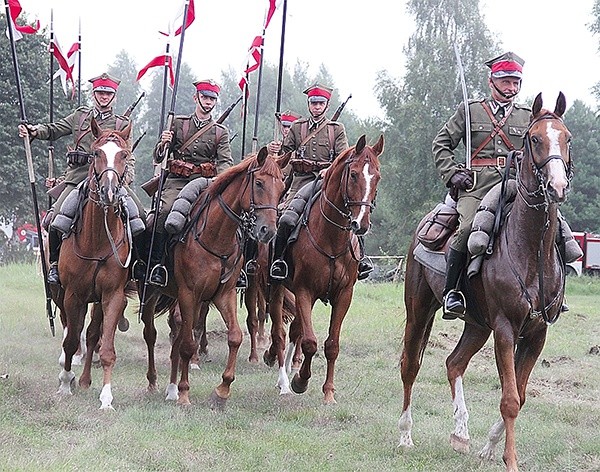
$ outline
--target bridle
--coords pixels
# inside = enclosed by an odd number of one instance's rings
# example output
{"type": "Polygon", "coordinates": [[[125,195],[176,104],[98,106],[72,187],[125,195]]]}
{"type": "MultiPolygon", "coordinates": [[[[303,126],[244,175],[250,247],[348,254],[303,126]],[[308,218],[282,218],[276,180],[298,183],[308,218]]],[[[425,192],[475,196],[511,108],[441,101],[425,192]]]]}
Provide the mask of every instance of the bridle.
{"type": "Polygon", "coordinates": [[[272,205],[257,205],[255,202],[254,185],[255,181],[255,174],[261,167],[253,167],[255,168],[248,169],[244,187],[240,195],[244,195],[250,185],[250,198],[248,210],[242,210],[240,215],[234,212],[232,208],[224,201],[221,194],[217,195],[217,200],[226,215],[238,224],[244,234],[252,239],[255,239],[254,232],[256,225],[257,215],[257,211],[270,210],[277,213],[278,210],[276,206],[272,205]]]}
{"type": "Polygon", "coordinates": [[[527,129],[524,136],[524,153],[530,157],[532,169],[538,184],[535,190],[529,190],[520,178],[520,165],[523,163],[516,159],[518,189],[518,193],[529,207],[536,209],[549,205],[548,198],[545,174],[541,171],[553,160],[560,160],[564,166],[568,181],[571,182],[574,174],[573,163],[572,163],[570,143],[568,145],[568,163],[566,163],[561,155],[556,154],[547,156],[541,163],[537,163],[533,157],[531,130],[533,125],[543,120],[559,120],[562,124],[562,119],[554,113],[548,112],[532,120],[527,129]],[[531,199],[542,200],[538,203],[530,203],[531,199]]]}
{"type": "Polygon", "coordinates": [[[372,212],[376,206],[376,197],[371,201],[363,201],[351,200],[348,193],[350,174],[350,165],[356,161],[357,155],[355,153],[345,161],[340,182],[342,191],[343,209],[341,209],[334,204],[327,196],[324,188],[322,191],[322,197],[320,200],[320,210],[321,214],[325,220],[334,226],[344,231],[352,231],[353,229],[351,224],[352,220],[350,211],[351,207],[356,206],[362,207],[365,206],[369,207],[369,212],[372,212]],[[349,223],[344,226],[339,224],[326,215],[323,205],[323,202],[327,203],[339,215],[349,223]]]}
{"type": "MultiPolygon", "coordinates": [[[[533,300],[526,287],[521,277],[517,272],[513,263],[509,265],[521,288],[530,308],[530,320],[540,316],[547,325],[554,323],[560,315],[560,309],[551,319],[548,314],[548,310],[559,302],[561,292],[558,292],[552,301],[546,306],[544,291],[544,240],[550,227],[549,205],[546,180],[542,171],[547,164],[556,158],[562,162],[569,182],[571,182],[574,174],[573,165],[570,150],[570,142],[568,146],[568,164],[560,154],[550,155],[538,164],[535,160],[532,149],[532,138],[530,134],[533,125],[543,120],[559,120],[562,124],[562,119],[554,113],[548,112],[532,120],[526,131],[524,138],[524,155],[531,158],[531,165],[538,184],[536,189],[531,192],[521,180],[520,173],[520,166],[524,164],[522,160],[516,159],[518,194],[522,199],[527,207],[536,210],[543,210],[545,220],[540,237],[539,246],[537,252],[537,265],[539,302],[540,307],[537,311],[533,306],[533,300]],[[532,203],[532,199],[537,200],[539,203],[532,203]]],[[[564,289],[565,275],[563,270],[562,277],[562,283],[564,289]]],[[[507,247],[510,247],[506,231],[505,236],[507,247]]]]}

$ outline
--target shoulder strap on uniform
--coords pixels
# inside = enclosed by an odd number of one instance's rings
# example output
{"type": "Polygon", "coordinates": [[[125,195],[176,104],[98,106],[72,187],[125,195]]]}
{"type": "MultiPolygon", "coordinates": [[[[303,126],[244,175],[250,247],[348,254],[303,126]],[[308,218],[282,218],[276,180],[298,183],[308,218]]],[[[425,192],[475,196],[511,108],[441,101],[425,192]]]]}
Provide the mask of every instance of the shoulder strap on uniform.
{"type": "Polygon", "coordinates": [[[328,136],[330,149],[329,152],[329,157],[330,161],[333,161],[334,156],[335,152],[334,146],[335,142],[334,130],[335,124],[331,121],[328,125],[328,136]]]}
{"type": "MultiPolygon", "coordinates": [[[[179,149],[178,152],[181,153],[188,147],[197,139],[205,133],[214,126],[217,124],[213,122],[214,123],[208,124],[199,130],[195,133],[187,140],[184,143],[179,149]]],[[[188,131],[190,126],[189,121],[183,123],[184,127],[187,123],[188,127],[188,131]]],[[[187,133],[184,133],[184,137],[185,135],[187,133]]]]}
{"type": "Polygon", "coordinates": [[[91,126],[89,129],[82,133],[82,128],[84,123],[88,117],[89,117],[93,110],[89,109],[86,113],[82,113],[79,120],[78,124],[78,128],[77,130],[79,135],[78,136],[75,142],[75,149],[77,149],[82,138],[90,132],[91,132],[91,126]]]}

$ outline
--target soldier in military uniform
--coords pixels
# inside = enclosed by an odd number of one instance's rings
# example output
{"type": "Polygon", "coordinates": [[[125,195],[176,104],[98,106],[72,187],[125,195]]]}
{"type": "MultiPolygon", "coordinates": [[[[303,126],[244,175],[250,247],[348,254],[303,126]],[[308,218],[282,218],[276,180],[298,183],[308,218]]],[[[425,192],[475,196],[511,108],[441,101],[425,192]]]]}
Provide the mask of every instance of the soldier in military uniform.
{"type": "Polygon", "coordinates": [[[156,232],[150,260],[152,271],[150,275],[150,283],[160,286],[166,285],[168,278],[167,270],[161,263],[168,234],[165,228],[165,221],[177,196],[186,184],[198,177],[212,178],[233,165],[227,128],[212,119],[212,112],[217,102],[221,87],[212,80],[202,80],[193,83],[196,89],[194,96],[196,105],[194,113],[188,116],[176,116],[170,129],[163,131],[161,138],[154,148],[154,159],[158,164],[168,155],[167,174],[162,192],[156,232]]]}
{"type": "MultiPolygon", "coordinates": [[[[92,86],[93,107],[81,106],[67,116],[53,123],[33,125],[27,124],[20,124],[18,128],[21,138],[29,134],[30,139],[55,140],[68,135],[73,135],[73,143],[72,148],[67,154],[67,168],[63,176],[57,182],[47,181],[49,187],[61,182],[64,183],[64,189],[52,207],[58,211],[66,198],[87,176],[88,172],[91,146],[95,139],[91,131],[91,121],[93,117],[101,129],[113,129],[122,130],[126,128],[130,121],[128,117],[114,114],[113,106],[120,81],[105,73],[89,80],[92,86]]],[[[49,226],[49,260],[50,264],[47,279],[50,284],[59,284],[58,259],[61,236],[57,230],[49,226]]],[[[135,157],[130,153],[125,180],[126,186],[134,180],[135,157]]],[[[144,211],[137,197],[128,189],[129,194],[133,197],[142,216],[144,211]]]]}
{"type": "Polygon", "coordinates": [[[291,128],[291,125],[301,117],[299,115],[291,111],[288,110],[284,112],[279,116],[280,134],[281,132],[282,141],[272,141],[267,145],[267,149],[270,154],[284,154],[284,151],[282,145],[283,142],[289,133],[291,128]]]}
{"type": "Polygon", "coordinates": [[[457,202],[457,210],[459,214],[459,227],[451,243],[447,258],[446,281],[444,292],[443,319],[453,319],[463,316],[466,310],[464,296],[457,288],[459,279],[468,259],[467,243],[473,219],[483,197],[491,188],[502,180],[507,154],[512,150],[522,148],[524,135],[529,125],[531,110],[514,102],[515,97],[520,92],[524,60],[510,51],[486,62],[486,66],[490,68],[488,82],[491,93],[490,97],[480,100],[470,100],[468,104],[470,117],[470,130],[466,130],[465,106],[461,103],[454,114],[439,131],[433,141],[432,148],[435,165],[443,181],[450,190],[450,194],[457,202]],[[455,160],[454,151],[460,141],[465,141],[466,132],[471,132],[471,170],[455,160]]]}
{"type": "MultiPolygon", "coordinates": [[[[317,180],[339,154],[349,148],[344,125],[340,123],[329,120],[326,116],[333,90],[329,87],[319,84],[315,84],[303,91],[307,96],[309,117],[296,120],[292,124],[289,132],[282,142],[283,153],[295,152],[290,162],[292,169],[291,175],[292,179],[290,188],[287,193],[286,205],[302,187],[317,180]]],[[[274,259],[270,273],[271,277],[276,280],[286,279],[288,272],[287,264],[282,257],[291,228],[280,222],[274,250],[274,259]]],[[[364,279],[373,268],[364,258],[359,265],[359,277],[364,279]]],[[[279,143],[273,142],[269,144],[269,150],[277,150],[279,143]]]]}

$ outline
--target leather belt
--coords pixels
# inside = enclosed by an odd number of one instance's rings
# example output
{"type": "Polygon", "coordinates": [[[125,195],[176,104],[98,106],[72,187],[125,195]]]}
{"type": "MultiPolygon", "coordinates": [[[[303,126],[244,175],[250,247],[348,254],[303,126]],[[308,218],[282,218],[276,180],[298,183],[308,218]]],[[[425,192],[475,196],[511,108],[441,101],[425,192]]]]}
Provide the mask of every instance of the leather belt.
{"type": "Polygon", "coordinates": [[[472,160],[471,165],[473,167],[485,167],[490,166],[501,167],[505,167],[506,163],[506,156],[499,156],[496,158],[477,158],[472,160]]]}
{"type": "Polygon", "coordinates": [[[169,162],[169,172],[172,174],[183,177],[189,177],[194,174],[199,174],[203,177],[209,178],[214,177],[217,175],[216,165],[211,162],[207,162],[197,165],[181,160],[173,160],[169,162]]]}

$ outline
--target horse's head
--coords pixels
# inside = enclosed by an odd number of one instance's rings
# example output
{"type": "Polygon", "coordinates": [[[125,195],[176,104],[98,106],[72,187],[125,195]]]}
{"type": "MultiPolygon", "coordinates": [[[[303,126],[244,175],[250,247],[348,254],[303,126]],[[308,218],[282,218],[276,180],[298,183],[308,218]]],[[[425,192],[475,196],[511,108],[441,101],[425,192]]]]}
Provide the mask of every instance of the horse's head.
{"type": "Polygon", "coordinates": [[[258,242],[267,243],[276,235],[277,207],[285,189],[281,167],[287,162],[285,158],[278,159],[268,154],[267,148],[263,147],[257,154],[247,156],[238,164],[228,169],[219,176],[208,189],[210,198],[216,197],[226,209],[225,213],[230,217],[236,220],[247,235],[258,242]]]}
{"type": "MultiPolygon", "coordinates": [[[[566,108],[566,101],[564,95],[560,92],[553,112],[542,108],[542,93],[538,94],[533,104],[530,124],[525,136],[525,159],[531,159],[530,165],[533,173],[529,172],[527,168],[522,169],[520,177],[531,195],[531,187],[536,187],[533,193],[540,192],[548,203],[559,203],[565,200],[570,190],[570,184],[573,173],[573,166],[571,158],[571,134],[563,122],[562,116],[566,108]]],[[[524,161],[525,167],[529,165],[524,161]]]]}
{"type": "MultiPolygon", "coordinates": [[[[326,173],[323,185],[324,188],[331,186],[333,182],[339,179],[339,193],[341,197],[341,208],[338,203],[334,205],[349,221],[348,229],[359,235],[365,234],[370,228],[370,215],[375,206],[375,201],[377,186],[381,177],[379,157],[383,151],[384,145],[384,138],[382,134],[374,146],[368,146],[364,135],[358,139],[356,145],[338,156],[326,173]]],[[[328,200],[333,198],[327,195],[328,200]]]]}
{"type": "Polygon", "coordinates": [[[96,122],[92,117],[91,127],[95,140],[91,146],[92,160],[90,168],[90,180],[94,185],[90,188],[98,194],[99,201],[102,205],[115,206],[118,202],[118,196],[119,190],[123,184],[127,170],[127,161],[131,152],[128,139],[131,129],[131,122],[122,131],[112,130],[101,130],[96,122]]]}

